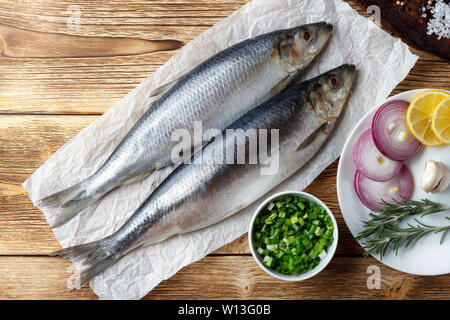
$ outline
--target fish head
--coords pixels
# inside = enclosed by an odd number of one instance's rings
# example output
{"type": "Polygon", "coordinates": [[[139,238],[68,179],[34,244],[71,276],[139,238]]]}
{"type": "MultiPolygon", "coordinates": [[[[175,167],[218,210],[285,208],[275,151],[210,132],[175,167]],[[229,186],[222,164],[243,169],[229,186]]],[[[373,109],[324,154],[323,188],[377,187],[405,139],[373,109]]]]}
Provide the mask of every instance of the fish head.
{"type": "Polygon", "coordinates": [[[292,73],[306,68],[327,43],[332,31],[333,26],[324,22],[309,24],[287,30],[286,31],[282,39],[278,45],[278,49],[283,69],[288,73],[292,73]]]}
{"type": "Polygon", "coordinates": [[[317,116],[327,122],[335,121],[340,115],[351,89],[356,70],[355,65],[345,64],[339,67],[329,71],[311,80],[310,85],[311,85],[308,97],[308,101],[317,116]]]}

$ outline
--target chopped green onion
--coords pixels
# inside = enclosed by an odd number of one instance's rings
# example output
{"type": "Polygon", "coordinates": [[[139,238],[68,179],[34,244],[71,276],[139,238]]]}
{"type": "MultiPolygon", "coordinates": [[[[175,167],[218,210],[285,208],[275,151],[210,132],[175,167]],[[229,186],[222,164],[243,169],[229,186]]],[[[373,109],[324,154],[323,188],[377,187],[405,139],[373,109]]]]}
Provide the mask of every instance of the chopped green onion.
{"type": "Polygon", "coordinates": [[[270,268],[272,266],[273,262],[273,258],[269,256],[265,256],[263,260],[263,262],[266,266],[270,268]]]}
{"type": "Polygon", "coordinates": [[[319,255],[319,257],[322,261],[327,255],[325,250],[323,250],[319,255]]]}
{"type": "Polygon", "coordinates": [[[319,227],[317,227],[314,233],[316,236],[320,236],[324,233],[324,229],[319,227]]]}
{"type": "Polygon", "coordinates": [[[265,266],[285,275],[294,275],[303,273],[316,267],[327,255],[327,250],[332,244],[334,240],[333,233],[334,228],[332,219],[326,212],[324,208],[307,199],[292,195],[288,195],[274,202],[270,202],[255,219],[254,224],[253,245],[265,266]]]}

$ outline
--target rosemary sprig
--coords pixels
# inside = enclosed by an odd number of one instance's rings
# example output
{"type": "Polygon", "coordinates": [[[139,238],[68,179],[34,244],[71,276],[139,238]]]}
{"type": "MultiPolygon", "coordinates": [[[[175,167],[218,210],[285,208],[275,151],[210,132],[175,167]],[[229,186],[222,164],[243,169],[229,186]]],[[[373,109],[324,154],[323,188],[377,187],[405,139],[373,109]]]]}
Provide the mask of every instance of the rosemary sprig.
{"type": "Polygon", "coordinates": [[[385,229],[397,222],[402,221],[405,217],[418,214],[421,214],[422,217],[433,213],[447,210],[450,208],[440,203],[439,203],[426,199],[419,201],[407,199],[402,203],[393,199],[395,203],[389,203],[381,199],[381,203],[383,207],[379,214],[369,213],[370,220],[363,222],[365,228],[357,235],[356,239],[359,240],[366,238],[375,233],[382,233],[384,229],[385,229]]]}
{"type": "MultiPolygon", "coordinates": [[[[431,233],[443,233],[440,240],[441,245],[450,229],[450,225],[444,226],[433,226],[427,225],[415,219],[414,219],[417,223],[416,227],[408,223],[409,228],[401,228],[391,225],[387,225],[379,238],[368,239],[362,244],[366,251],[363,255],[366,257],[373,253],[380,253],[380,260],[382,260],[387,250],[391,247],[397,255],[399,249],[403,244],[406,248],[419,240],[423,237],[431,233]]],[[[450,220],[447,216],[446,219],[450,220]]]]}

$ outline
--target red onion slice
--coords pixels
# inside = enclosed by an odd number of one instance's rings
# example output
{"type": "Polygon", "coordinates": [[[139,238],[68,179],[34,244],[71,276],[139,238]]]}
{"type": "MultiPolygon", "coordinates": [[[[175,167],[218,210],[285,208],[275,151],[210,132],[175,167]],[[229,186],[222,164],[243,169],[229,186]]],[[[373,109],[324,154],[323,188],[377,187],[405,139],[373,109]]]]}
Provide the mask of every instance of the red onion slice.
{"type": "Polygon", "coordinates": [[[380,152],[375,145],[372,138],[372,130],[368,129],[362,133],[356,142],[353,151],[353,159],[358,171],[369,179],[380,182],[390,180],[399,173],[404,163],[389,159],[380,152]]]}
{"type": "Polygon", "coordinates": [[[377,148],[387,157],[393,160],[403,161],[411,158],[420,151],[422,144],[413,136],[408,127],[406,121],[406,114],[409,104],[408,102],[400,100],[392,100],[381,106],[374,115],[372,123],[372,132],[373,140],[377,148]]]}
{"type": "Polygon", "coordinates": [[[403,166],[399,174],[390,180],[383,182],[377,182],[369,179],[363,175],[358,171],[356,172],[354,180],[354,186],[358,197],[366,207],[373,211],[379,211],[382,207],[380,204],[381,199],[385,200],[386,202],[393,203],[393,199],[399,202],[403,202],[405,198],[409,198],[411,196],[413,189],[413,182],[411,174],[407,167],[403,166]]]}

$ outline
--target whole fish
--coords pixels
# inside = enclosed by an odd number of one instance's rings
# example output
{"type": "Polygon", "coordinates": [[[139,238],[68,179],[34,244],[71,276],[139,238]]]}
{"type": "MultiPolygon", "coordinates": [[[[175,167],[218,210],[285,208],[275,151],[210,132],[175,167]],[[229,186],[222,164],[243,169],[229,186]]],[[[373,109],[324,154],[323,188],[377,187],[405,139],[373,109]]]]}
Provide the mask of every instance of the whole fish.
{"type": "MultiPolygon", "coordinates": [[[[331,25],[322,22],[269,33],[239,43],[217,54],[204,62],[182,77],[159,97],[119,144],[103,165],[92,175],[73,186],[42,199],[39,205],[60,208],[59,212],[49,222],[52,227],[57,227],[67,222],[79,212],[98,200],[110,191],[120,186],[142,180],[154,170],[172,164],[172,151],[177,142],[170,139],[174,130],[183,128],[192,134],[194,127],[194,121],[202,121],[203,129],[215,129],[222,130],[240,116],[281,91],[305,68],[322,49],[329,39],[332,29],[331,25]]],[[[195,151],[202,145],[192,146],[195,151]]]]}
{"type": "MultiPolygon", "coordinates": [[[[260,170],[264,164],[227,164],[218,160],[221,150],[225,156],[238,148],[250,149],[251,139],[217,139],[201,148],[203,159],[202,164],[181,164],[168,176],[144,202],[124,225],[111,235],[101,240],[60,250],[51,255],[82,262],[85,267],[79,275],[79,285],[83,285],[118,259],[142,244],[153,244],[178,234],[188,233],[214,224],[241,210],[265,194],[299,169],[316,153],[326,140],[340,115],[353,82],[355,67],[351,65],[344,65],[310,80],[294,85],[241,117],[226,129],[240,129],[246,132],[250,129],[278,129],[278,151],[271,155],[278,154],[279,169],[271,175],[261,175],[260,170]]],[[[265,147],[258,138],[258,149],[265,147]]],[[[236,161],[237,154],[233,152],[236,161]]],[[[274,140],[270,139],[269,144],[274,140]]]]}

